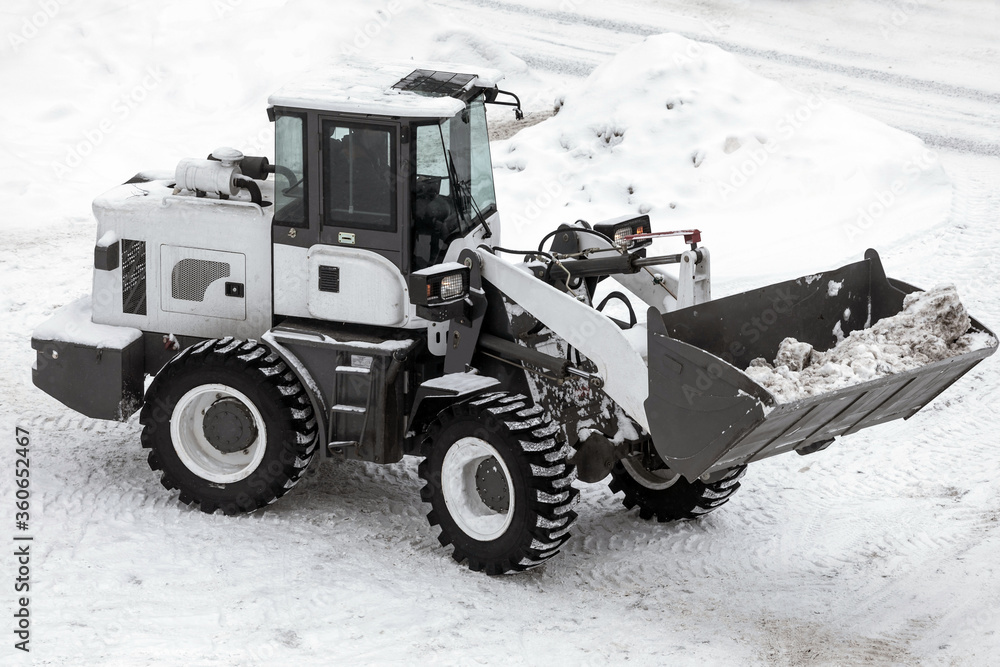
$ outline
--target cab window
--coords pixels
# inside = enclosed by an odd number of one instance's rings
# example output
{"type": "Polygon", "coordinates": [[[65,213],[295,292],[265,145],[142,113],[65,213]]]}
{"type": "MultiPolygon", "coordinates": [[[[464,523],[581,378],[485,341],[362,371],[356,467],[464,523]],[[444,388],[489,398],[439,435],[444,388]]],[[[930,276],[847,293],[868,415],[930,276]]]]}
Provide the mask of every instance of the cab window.
{"type": "Polygon", "coordinates": [[[306,190],[304,158],[305,154],[304,136],[305,117],[301,115],[284,114],[276,116],[275,139],[275,208],[274,223],[292,227],[304,227],[308,225],[306,211],[307,194],[306,190]]]}
{"type": "Polygon", "coordinates": [[[460,218],[451,195],[452,185],[444,137],[448,136],[448,123],[417,126],[415,130],[416,171],[412,202],[413,238],[413,269],[418,270],[439,263],[447,250],[447,241],[460,230],[460,218]]]}
{"type": "Polygon", "coordinates": [[[496,197],[495,193],[484,97],[480,96],[470,103],[469,113],[470,137],[470,150],[471,194],[478,209],[486,216],[496,205],[496,197]]]}
{"type": "Polygon", "coordinates": [[[323,123],[324,141],[323,153],[324,171],[324,225],[329,226],[354,228],[393,232],[396,228],[396,192],[394,135],[390,128],[339,123],[327,121],[323,123]]]}

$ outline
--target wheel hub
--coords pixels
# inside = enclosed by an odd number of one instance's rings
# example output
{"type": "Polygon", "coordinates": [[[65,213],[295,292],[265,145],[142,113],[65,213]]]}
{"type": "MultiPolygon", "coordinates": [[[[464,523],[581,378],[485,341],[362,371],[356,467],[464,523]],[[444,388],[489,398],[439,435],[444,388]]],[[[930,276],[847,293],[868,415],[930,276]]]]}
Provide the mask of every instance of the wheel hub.
{"type": "Polygon", "coordinates": [[[486,506],[495,512],[502,513],[508,512],[510,501],[510,492],[506,477],[495,457],[491,456],[480,463],[476,471],[476,487],[480,498],[486,506]]]}
{"type": "Polygon", "coordinates": [[[447,450],[441,463],[441,490],[448,513],[462,532],[472,539],[484,542],[495,540],[505,534],[510,527],[516,513],[517,496],[511,492],[514,482],[507,464],[498,450],[489,442],[477,437],[470,436],[455,441],[447,450]]]}
{"type": "Polygon", "coordinates": [[[667,489],[675,484],[681,479],[679,474],[675,473],[668,468],[651,470],[644,466],[639,457],[634,456],[621,459],[621,464],[635,481],[647,488],[655,491],[667,489]]]}
{"type": "Polygon", "coordinates": [[[251,446],[257,438],[258,433],[252,416],[244,404],[236,398],[226,397],[216,401],[209,407],[204,416],[203,423],[205,438],[216,449],[225,454],[230,454],[244,450],[251,446]]]}
{"type": "Polygon", "coordinates": [[[259,467],[267,449],[268,434],[264,418],[255,404],[246,394],[225,384],[212,383],[195,386],[177,400],[170,417],[170,436],[177,456],[187,469],[202,479],[219,484],[227,484],[247,478],[259,467]]]}

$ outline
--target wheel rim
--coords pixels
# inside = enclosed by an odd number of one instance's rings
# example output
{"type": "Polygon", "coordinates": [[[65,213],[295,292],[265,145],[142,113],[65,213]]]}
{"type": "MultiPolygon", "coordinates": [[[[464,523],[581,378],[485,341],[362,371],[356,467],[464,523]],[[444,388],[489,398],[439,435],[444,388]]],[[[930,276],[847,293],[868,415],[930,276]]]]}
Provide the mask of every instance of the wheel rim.
{"type": "Polygon", "coordinates": [[[449,514],[464,533],[479,541],[491,541],[503,535],[511,525],[515,509],[515,502],[510,472],[503,458],[493,446],[480,438],[468,437],[456,441],[446,452],[442,465],[441,483],[444,498],[449,514]]]}
{"type": "Polygon", "coordinates": [[[646,469],[636,457],[627,457],[621,460],[622,465],[632,478],[641,485],[652,490],[662,490],[671,487],[680,479],[680,475],[667,469],[652,471],[646,469]]]}
{"type": "Polygon", "coordinates": [[[206,480],[218,483],[230,483],[245,479],[259,466],[266,450],[267,434],[262,415],[253,402],[242,392],[223,384],[208,384],[193,388],[183,395],[174,407],[170,423],[171,438],[175,451],[183,464],[193,473],[206,480]],[[211,442],[205,431],[205,417],[210,408],[221,401],[238,401],[249,416],[256,435],[244,449],[231,452],[224,451],[211,442]]]}

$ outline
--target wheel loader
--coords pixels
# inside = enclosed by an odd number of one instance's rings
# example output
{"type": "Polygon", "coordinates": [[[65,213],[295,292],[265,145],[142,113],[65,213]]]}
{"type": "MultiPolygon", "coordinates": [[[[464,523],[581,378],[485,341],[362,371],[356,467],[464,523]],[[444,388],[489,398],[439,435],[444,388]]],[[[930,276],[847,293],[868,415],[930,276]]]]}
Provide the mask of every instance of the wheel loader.
{"type": "Polygon", "coordinates": [[[486,105],[521,106],[516,96],[499,89],[500,73],[476,68],[379,66],[360,73],[307,79],[272,94],[267,111],[275,133],[274,161],[223,147],[204,159],[183,159],[173,172],[142,172],[95,200],[96,234],[92,294],[62,308],[32,334],[34,384],[73,410],[96,419],[127,420],[138,411],[149,465],[183,503],[231,515],[255,511],[282,497],[319,459],[349,459],[386,464],[417,456],[429,521],[457,561],[490,575],[533,568],[553,557],[570,536],[579,484],[605,480],[642,519],[694,520],[728,502],[749,463],[789,451],[808,455],[868,426],[911,416],[996,349],[996,337],[975,319],[970,329],[990,336],[991,345],[913,370],[783,404],[743,372],[756,357],[771,359],[786,336],[828,350],[838,338],[900,312],[911,285],[886,277],[876,251],[844,267],[712,300],[709,253],[698,230],[654,231],[648,214],[559,224],[532,248],[502,234],[488,143],[486,105]],[[674,254],[652,255],[656,244],[678,244],[674,254]]]}

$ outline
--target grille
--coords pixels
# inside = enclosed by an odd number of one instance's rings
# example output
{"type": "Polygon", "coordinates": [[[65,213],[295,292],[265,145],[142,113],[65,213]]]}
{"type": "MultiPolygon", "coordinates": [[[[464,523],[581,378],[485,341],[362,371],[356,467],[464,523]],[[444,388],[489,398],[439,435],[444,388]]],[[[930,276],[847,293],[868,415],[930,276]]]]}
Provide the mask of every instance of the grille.
{"type": "Polygon", "coordinates": [[[339,267],[321,265],[319,268],[319,291],[339,293],[340,283],[339,267]]]}
{"type": "Polygon", "coordinates": [[[124,313],[139,315],[146,315],[146,258],[145,241],[122,239],[122,307],[124,313]]]}
{"type": "Polygon", "coordinates": [[[172,298],[181,300],[203,302],[208,286],[217,280],[230,276],[230,267],[228,263],[188,258],[180,260],[173,268],[171,274],[171,292],[172,298]]]}

